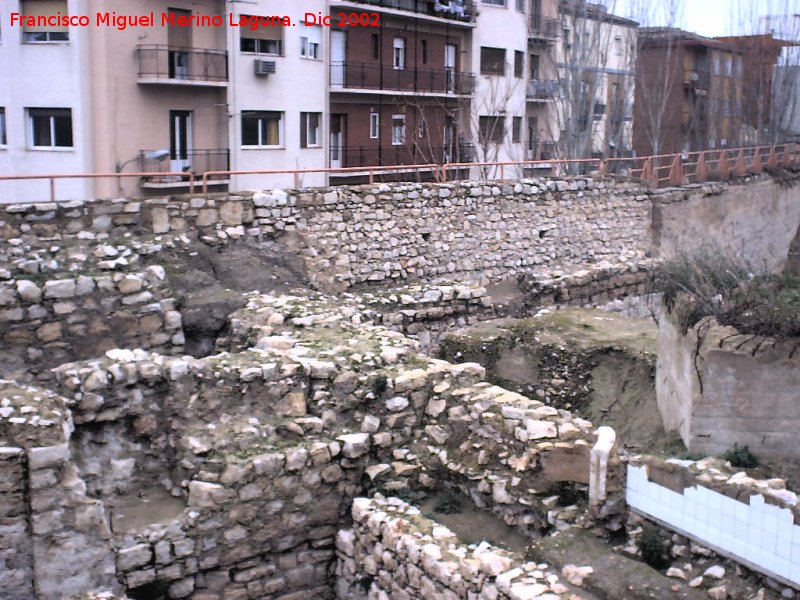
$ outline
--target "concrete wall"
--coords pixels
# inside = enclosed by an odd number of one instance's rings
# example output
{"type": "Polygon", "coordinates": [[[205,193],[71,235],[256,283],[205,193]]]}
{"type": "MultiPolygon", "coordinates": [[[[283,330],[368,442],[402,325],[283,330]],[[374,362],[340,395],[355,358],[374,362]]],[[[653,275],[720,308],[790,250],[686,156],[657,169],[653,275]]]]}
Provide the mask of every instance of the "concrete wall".
{"type": "Polygon", "coordinates": [[[739,257],[752,264],[753,268],[779,271],[784,265],[791,242],[800,224],[800,189],[770,178],[750,182],[746,185],[718,186],[716,191],[688,189],[681,194],[667,193],[660,198],[656,197],[653,206],[653,234],[654,252],[666,259],[683,252],[692,252],[704,247],[717,248],[733,257],[739,257]]]}
{"type": "Polygon", "coordinates": [[[796,434],[800,421],[800,405],[797,401],[797,390],[800,385],[800,359],[794,351],[796,340],[780,344],[773,340],[737,334],[736,330],[711,323],[697,325],[684,337],[669,318],[662,318],[659,327],[659,357],[657,367],[657,395],[659,407],[667,429],[679,431],[689,450],[718,456],[737,444],[748,445],[756,455],[766,457],[796,457],[800,454],[796,442],[796,434]]]}
{"type": "Polygon", "coordinates": [[[650,480],[648,465],[628,465],[626,499],[630,507],[743,563],[769,575],[800,585],[800,526],[796,525],[796,515],[786,506],[776,505],[774,497],[767,502],[761,493],[748,493],[743,489],[745,497],[737,499],[729,493],[724,494],[692,482],[679,491],[650,480]]]}

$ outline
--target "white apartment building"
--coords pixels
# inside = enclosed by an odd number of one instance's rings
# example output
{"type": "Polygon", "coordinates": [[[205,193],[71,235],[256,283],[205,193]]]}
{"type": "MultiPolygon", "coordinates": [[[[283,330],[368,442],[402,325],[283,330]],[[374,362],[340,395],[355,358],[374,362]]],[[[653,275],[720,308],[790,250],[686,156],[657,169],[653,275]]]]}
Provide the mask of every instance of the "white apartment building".
{"type": "MultiPolygon", "coordinates": [[[[44,2],[29,0],[4,0],[0,5],[0,174],[36,174],[52,172],[71,173],[93,171],[91,143],[92,117],[89,103],[85,101],[90,91],[89,64],[90,51],[88,31],[62,28],[48,31],[44,28],[9,28],[11,12],[35,14],[45,3],[63,11],[79,11],[82,0],[55,0],[44,2]]],[[[45,180],[29,181],[0,181],[0,201],[29,200],[46,201],[49,197],[49,182],[45,180]]],[[[92,181],[75,179],[59,181],[58,190],[65,197],[84,198],[92,194],[92,181]]]]}

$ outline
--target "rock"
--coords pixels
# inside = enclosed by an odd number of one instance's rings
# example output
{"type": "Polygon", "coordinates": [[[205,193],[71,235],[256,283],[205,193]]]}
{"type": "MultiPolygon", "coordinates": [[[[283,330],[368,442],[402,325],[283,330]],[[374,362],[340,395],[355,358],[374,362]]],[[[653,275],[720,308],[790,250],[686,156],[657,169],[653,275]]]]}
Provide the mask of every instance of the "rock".
{"type": "Polygon", "coordinates": [[[718,586],[716,587],[710,588],[707,592],[710,598],[714,600],[727,600],[727,590],[725,586],[718,586]]]}
{"type": "Polygon", "coordinates": [[[371,481],[373,481],[377,478],[391,470],[391,466],[387,464],[379,464],[377,465],[371,465],[365,469],[366,474],[368,475],[371,481]]]}
{"type": "Polygon", "coordinates": [[[386,407],[389,411],[396,412],[403,410],[409,406],[409,402],[407,398],[398,396],[391,398],[386,401],[386,407]]]}
{"type": "Polygon", "coordinates": [[[365,415],[362,421],[361,426],[361,431],[368,433],[376,433],[380,426],[380,419],[372,415],[365,415]]]}
{"type": "Polygon", "coordinates": [[[506,489],[506,483],[503,481],[498,481],[493,483],[492,490],[492,495],[494,501],[500,504],[509,504],[513,503],[513,499],[508,493],[506,489]]]}
{"type": "Polygon", "coordinates": [[[590,566],[579,567],[575,565],[565,565],[562,569],[562,576],[571,584],[580,587],[583,583],[584,579],[590,576],[593,572],[593,568],[590,566]]]}
{"type": "Polygon", "coordinates": [[[708,576],[717,579],[722,579],[725,575],[726,571],[722,566],[718,565],[714,565],[706,569],[703,576],[708,576]]]}
{"type": "Polygon", "coordinates": [[[124,294],[129,294],[139,292],[142,288],[144,284],[143,280],[140,277],[132,275],[125,275],[117,284],[119,291],[124,294]]]}
{"type": "Polygon", "coordinates": [[[351,434],[346,434],[335,438],[343,443],[342,452],[345,457],[353,459],[361,456],[368,452],[370,443],[369,440],[369,434],[365,433],[355,433],[351,434]]]}
{"type": "Polygon", "coordinates": [[[693,588],[699,587],[703,584],[704,578],[703,580],[703,576],[699,576],[689,581],[689,586],[693,588]]]}
{"type": "Polygon", "coordinates": [[[476,556],[480,562],[481,571],[490,576],[496,577],[498,575],[510,569],[513,564],[513,560],[511,558],[503,556],[493,551],[485,551],[478,554],[476,551],[476,556]]]}
{"type": "Polygon", "coordinates": [[[18,280],[16,283],[18,293],[23,300],[33,303],[39,303],[42,297],[42,290],[34,282],[27,280],[18,280]]]}
{"type": "Polygon", "coordinates": [[[60,280],[51,280],[44,283],[44,294],[46,298],[53,298],[58,299],[71,298],[76,295],[76,284],[74,280],[70,279],[64,279],[60,280]]]}
{"type": "Polygon", "coordinates": [[[218,505],[214,497],[225,489],[221,485],[202,481],[191,481],[189,485],[189,493],[188,506],[198,508],[211,508],[218,505]]]}
{"type": "Polygon", "coordinates": [[[672,567],[667,570],[666,575],[667,577],[678,578],[683,580],[687,579],[686,573],[681,569],[672,567]]]}
{"type": "Polygon", "coordinates": [[[121,571],[128,571],[136,569],[149,563],[152,559],[152,552],[149,544],[139,544],[128,548],[121,549],[117,554],[117,568],[121,571]]]}
{"type": "Polygon", "coordinates": [[[525,421],[526,431],[529,439],[533,440],[547,438],[553,438],[557,437],[557,428],[554,422],[528,419],[525,421]]]}
{"type": "Polygon", "coordinates": [[[431,437],[437,444],[442,445],[448,440],[450,436],[444,428],[438,425],[429,425],[425,427],[425,433],[431,437]]]}
{"type": "Polygon", "coordinates": [[[432,398],[428,403],[426,409],[426,414],[433,417],[438,417],[446,408],[446,400],[442,398],[432,398]]]}

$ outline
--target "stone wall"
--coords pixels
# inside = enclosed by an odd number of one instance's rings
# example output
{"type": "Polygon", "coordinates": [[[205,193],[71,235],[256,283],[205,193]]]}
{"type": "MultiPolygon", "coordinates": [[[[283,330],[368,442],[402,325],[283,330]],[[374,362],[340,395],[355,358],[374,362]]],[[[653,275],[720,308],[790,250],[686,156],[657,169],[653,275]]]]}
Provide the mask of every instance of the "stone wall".
{"type": "Polygon", "coordinates": [[[0,359],[0,364],[7,377],[23,380],[46,369],[68,361],[95,356],[110,348],[130,346],[170,353],[182,351],[184,342],[181,326],[181,315],[176,310],[162,267],[153,266],[141,271],[91,273],[76,275],[70,272],[57,272],[52,279],[42,274],[35,276],[20,274],[12,280],[0,282],[0,339],[7,350],[0,359]]]}
{"type": "Polygon", "coordinates": [[[385,499],[379,496],[374,498],[357,498],[353,504],[353,529],[339,531],[337,538],[337,598],[344,600],[358,600],[368,598],[390,598],[394,600],[408,600],[419,598],[424,600],[482,598],[505,600],[521,598],[538,598],[542,600],[554,600],[568,597],[569,588],[560,582],[559,576],[548,569],[547,565],[527,561],[522,557],[484,543],[466,546],[449,530],[423,517],[419,510],[395,498],[385,499]]]}
{"type": "Polygon", "coordinates": [[[500,278],[544,266],[579,265],[644,253],[650,246],[648,197],[636,184],[587,178],[564,181],[528,180],[513,184],[454,183],[450,184],[385,184],[292,192],[276,191],[231,195],[189,196],[148,199],[3,206],[3,238],[47,238],[84,235],[158,235],[191,232],[215,240],[265,236],[298,235],[313,281],[322,289],[343,289],[365,283],[398,283],[420,279],[500,278]]]}
{"type": "Polygon", "coordinates": [[[800,420],[800,405],[797,401],[797,390],[800,385],[800,360],[795,339],[779,343],[773,339],[739,334],[734,328],[719,326],[714,320],[704,319],[684,335],[668,316],[660,319],[656,384],[658,405],[667,430],[678,431],[689,451],[718,456],[737,445],[747,445],[755,455],[764,457],[795,458],[800,456],[796,442],[796,433],[800,420]]]}

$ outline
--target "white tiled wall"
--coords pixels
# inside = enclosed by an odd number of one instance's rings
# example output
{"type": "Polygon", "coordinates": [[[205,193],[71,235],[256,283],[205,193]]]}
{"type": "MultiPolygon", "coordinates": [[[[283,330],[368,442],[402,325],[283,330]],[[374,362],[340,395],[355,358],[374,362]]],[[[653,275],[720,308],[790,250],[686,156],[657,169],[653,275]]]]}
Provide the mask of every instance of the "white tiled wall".
{"type": "Polygon", "coordinates": [[[769,574],[777,575],[789,581],[800,584],[800,526],[794,525],[792,511],[767,504],[759,493],[752,495],[748,505],[701,486],[687,488],[682,495],[648,480],[646,466],[628,465],[626,497],[628,505],[644,514],[649,515],[684,532],[689,535],[747,561],[769,574]]]}

